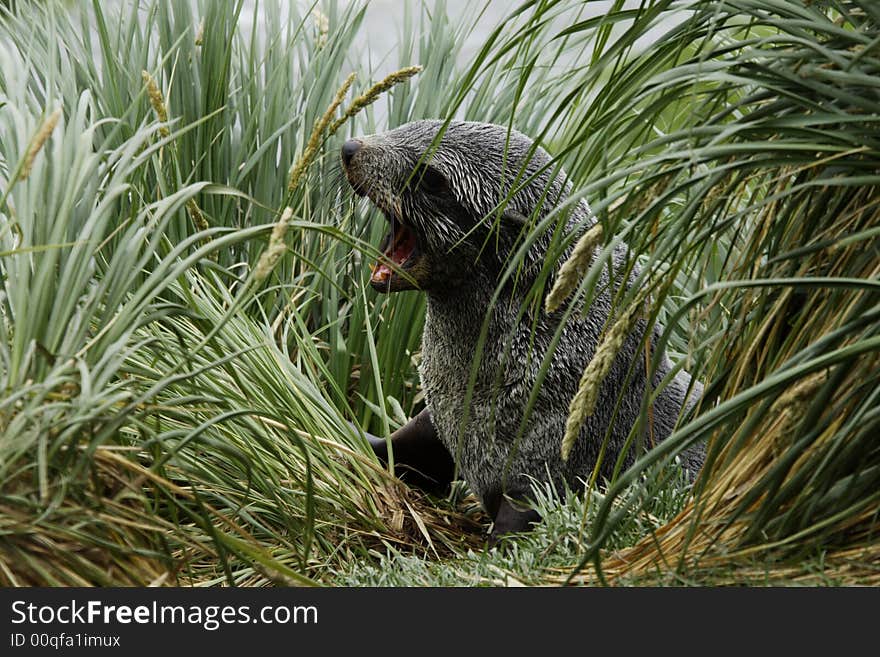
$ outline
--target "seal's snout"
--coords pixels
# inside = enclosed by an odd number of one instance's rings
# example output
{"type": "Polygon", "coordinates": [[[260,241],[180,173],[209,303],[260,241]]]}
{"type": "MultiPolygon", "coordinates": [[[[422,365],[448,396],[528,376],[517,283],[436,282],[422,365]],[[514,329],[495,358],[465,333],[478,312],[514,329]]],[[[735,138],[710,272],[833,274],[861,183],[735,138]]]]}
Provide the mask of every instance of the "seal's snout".
{"type": "Polygon", "coordinates": [[[343,162],[346,166],[350,165],[352,159],[357,151],[361,149],[363,143],[358,140],[354,139],[350,139],[345,142],[341,148],[341,155],[343,162]]]}
{"type": "Polygon", "coordinates": [[[348,180],[354,191],[359,196],[366,196],[366,191],[363,184],[362,176],[352,170],[354,155],[363,148],[363,142],[359,139],[349,139],[341,146],[340,155],[342,162],[342,167],[348,180]]]}

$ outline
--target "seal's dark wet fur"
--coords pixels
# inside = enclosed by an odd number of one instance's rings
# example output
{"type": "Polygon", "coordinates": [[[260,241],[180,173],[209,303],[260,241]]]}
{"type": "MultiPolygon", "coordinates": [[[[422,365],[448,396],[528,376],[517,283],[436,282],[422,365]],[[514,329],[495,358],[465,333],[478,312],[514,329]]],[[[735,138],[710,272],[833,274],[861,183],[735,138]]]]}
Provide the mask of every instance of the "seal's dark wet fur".
{"type": "MultiPolygon", "coordinates": [[[[640,341],[647,324],[641,320],[624,344],[600,390],[595,413],[588,418],[567,461],[562,461],[560,449],[570,402],[576,392],[582,372],[594,353],[611,310],[612,288],[605,273],[586,314],[573,314],[565,325],[523,435],[515,440],[543,359],[560,322],[562,312],[519,315],[525,297],[546,256],[552,230],[536,237],[516,280],[506,285],[498,302],[489,308],[499,277],[521,233],[566,201],[571,189],[563,173],[551,166],[548,154],[522,134],[494,124],[451,121],[435,150],[431,150],[442,121],[418,121],[381,134],[350,141],[344,169],[355,191],[368,196],[400,230],[407,228],[416,234],[417,250],[388,280],[372,281],[377,290],[422,289],[428,295],[420,371],[430,422],[422,415],[417,424],[401,430],[400,446],[440,441],[457,458],[461,474],[503,530],[523,529],[528,514],[518,520],[503,496],[519,500],[528,496],[532,479],[552,482],[561,492],[566,484],[577,491],[592,472],[609,425],[610,435],[600,472],[608,477],[640,412],[646,385],[645,355],[640,341]],[[465,408],[474,357],[488,312],[488,331],[471,398],[465,408]]],[[[654,442],[668,437],[684,404],[692,404],[703,388],[682,370],[654,401],[649,431],[654,442]]],[[[585,200],[558,214],[567,231],[583,231],[595,222],[585,200]]],[[[682,465],[692,476],[702,464],[703,452],[697,447],[684,455],[682,465]]],[[[665,356],[651,383],[656,387],[673,366],[665,356]]],[[[613,254],[614,270],[623,270],[626,254],[624,245],[613,254]]],[[[650,344],[656,343],[659,327],[652,327],[650,344]]],[[[636,456],[631,448],[625,463],[630,465],[636,456]]],[[[419,469],[431,471],[431,463],[419,462],[419,469]]],[[[448,463],[438,470],[449,472],[448,463]]]]}

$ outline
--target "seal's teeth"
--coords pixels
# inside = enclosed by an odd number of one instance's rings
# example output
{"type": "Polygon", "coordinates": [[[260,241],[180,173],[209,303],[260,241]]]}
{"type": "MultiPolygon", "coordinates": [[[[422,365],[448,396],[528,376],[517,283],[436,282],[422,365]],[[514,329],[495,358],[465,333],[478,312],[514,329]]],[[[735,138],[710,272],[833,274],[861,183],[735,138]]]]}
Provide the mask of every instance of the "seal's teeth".
{"type": "Polygon", "coordinates": [[[385,283],[391,276],[393,272],[387,265],[379,263],[375,267],[371,267],[371,272],[370,281],[376,283],[385,283]]]}

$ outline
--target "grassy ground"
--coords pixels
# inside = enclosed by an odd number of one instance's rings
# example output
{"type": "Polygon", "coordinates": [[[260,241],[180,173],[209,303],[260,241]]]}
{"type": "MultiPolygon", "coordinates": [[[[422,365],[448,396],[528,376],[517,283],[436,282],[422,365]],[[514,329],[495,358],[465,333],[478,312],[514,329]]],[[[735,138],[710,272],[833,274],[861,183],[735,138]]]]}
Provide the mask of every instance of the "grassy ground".
{"type": "MultiPolygon", "coordinates": [[[[242,31],[242,3],[143,2],[99,3],[20,3],[0,17],[0,581],[8,585],[279,584],[878,583],[880,308],[880,118],[880,16],[871,0],[826,8],[789,0],[766,6],[746,0],[645,3],[637,12],[616,4],[606,16],[584,19],[580,2],[528,1],[512,11],[468,67],[455,64],[463,27],[445,16],[442,3],[403,14],[397,75],[373,81],[362,56],[347,49],[363,18],[359,3],[322,3],[315,12],[283,13],[279,2],[262,3],[254,32],[242,31]],[[565,505],[538,489],[542,525],[499,550],[485,551],[486,519],[461,487],[448,501],[428,498],[393,479],[372,456],[358,427],[385,434],[423,407],[417,372],[424,299],[413,293],[376,297],[365,283],[384,223],[349,196],[335,158],[344,137],[439,115],[511,124],[545,142],[604,224],[606,258],[617,240],[627,240],[643,269],[637,288],[652,290],[649,317],[663,322],[668,352],[708,385],[705,397],[672,437],[606,486],[596,481],[565,505]],[[675,455],[701,439],[709,442],[709,461],[692,491],[668,473],[675,455]]],[[[573,291],[571,312],[588,299],[602,259],[573,291]]],[[[634,300],[623,293],[614,306],[625,310],[634,300]]]]}

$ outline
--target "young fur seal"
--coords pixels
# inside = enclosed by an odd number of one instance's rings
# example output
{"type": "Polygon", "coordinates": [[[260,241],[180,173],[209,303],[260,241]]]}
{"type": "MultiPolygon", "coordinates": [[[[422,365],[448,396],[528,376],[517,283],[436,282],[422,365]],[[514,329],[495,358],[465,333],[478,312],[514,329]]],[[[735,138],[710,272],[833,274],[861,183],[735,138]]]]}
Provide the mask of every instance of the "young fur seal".
{"type": "MultiPolygon", "coordinates": [[[[532,480],[552,482],[558,491],[577,490],[593,471],[609,426],[610,432],[600,471],[607,478],[640,412],[646,381],[644,351],[639,344],[647,325],[642,320],[625,342],[600,390],[595,412],[588,418],[567,460],[561,458],[561,444],[570,402],[577,390],[581,374],[594,353],[611,308],[612,291],[606,271],[588,312],[572,314],[565,326],[524,432],[515,440],[540,367],[563,313],[518,316],[524,299],[547,254],[551,230],[535,239],[516,282],[505,283],[500,299],[489,309],[507,259],[521,232],[565,200],[571,188],[563,172],[553,177],[549,155],[521,133],[497,125],[474,122],[449,122],[438,145],[432,143],[445,122],[425,120],[407,124],[388,132],[345,141],[340,153],[344,172],[355,193],[367,196],[385,215],[391,230],[380,246],[383,256],[373,268],[370,283],[380,293],[419,289],[428,294],[420,370],[427,408],[391,436],[395,461],[410,483],[438,492],[454,478],[456,456],[461,474],[494,520],[492,539],[504,533],[524,530],[539,517],[516,502],[528,499],[532,480]],[[488,313],[488,332],[469,403],[466,399],[474,358],[488,313]]],[[[684,404],[690,406],[703,389],[682,370],[653,403],[650,431],[654,442],[668,437],[684,404]]],[[[568,212],[566,230],[581,231],[596,223],[585,200],[568,212]]],[[[702,464],[703,452],[699,447],[683,455],[682,466],[693,476],[702,464]]],[[[651,383],[656,387],[673,366],[665,356],[651,383]]],[[[375,452],[387,461],[386,440],[369,436],[375,452]]],[[[613,254],[615,269],[625,261],[625,246],[613,254]]],[[[631,448],[625,464],[629,466],[637,456],[631,448]]],[[[654,326],[651,337],[652,348],[660,331],[654,326]]]]}

